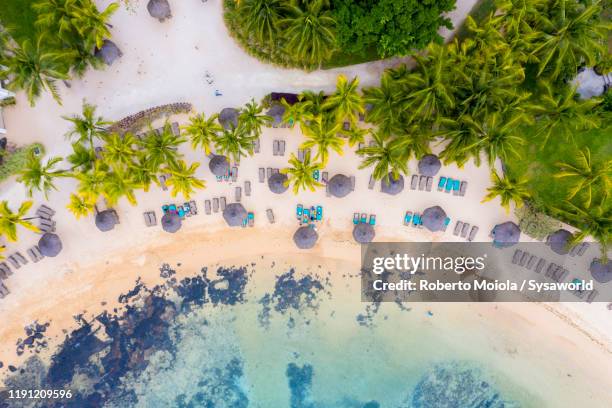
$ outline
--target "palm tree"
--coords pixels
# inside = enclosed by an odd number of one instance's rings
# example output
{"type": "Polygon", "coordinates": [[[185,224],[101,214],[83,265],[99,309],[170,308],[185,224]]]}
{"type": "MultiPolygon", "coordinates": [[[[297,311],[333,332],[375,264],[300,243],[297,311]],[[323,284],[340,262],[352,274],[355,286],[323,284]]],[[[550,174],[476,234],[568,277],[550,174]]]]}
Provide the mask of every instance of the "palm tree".
{"type": "Polygon", "coordinates": [[[359,166],[360,169],[374,166],[373,177],[378,180],[383,179],[387,180],[390,172],[394,178],[398,179],[400,174],[408,174],[408,162],[406,158],[403,154],[403,150],[400,145],[401,141],[397,139],[390,139],[381,132],[372,132],[372,136],[374,141],[374,145],[365,147],[357,151],[357,154],[365,158],[359,166]]]}
{"type": "Polygon", "coordinates": [[[71,17],[80,36],[86,44],[94,44],[98,49],[102,47],[104,40],[111,37],[108,21],[112,15],[118,10],[119,4],[115,2],[109,4],[101,13],[97,8],[96,4],[91,0],[81,0],[78,7],[74,7],[71,11],[71,17]]]}
{"type": "Polygon", "coordinates": [[[232,158],[235,162],[239,162],[241,157],[244,156],[251,155],[253,151],[253,143],[257,138],[256,136],[252,136],[244,132],[242,128],[230,129],[228,130],[224,129],[222,133],[215,138],[215,147],[217,152],[228,157],[232,158]]]}
{"type": "Polygon", "coordinates": [[[150,185],[153,183],[159,184],[156,174],[158,173],[159,168],[152,167],[150,162],[145,152],[137,155],[136,161],[130,165],[130,174],[134,183],[139,187],[137,188],[142,188],[146,192],[148,192],[150,185]]]}
{"type": "Polygon", "coordinates": [[[169,123],[166,123],[163,128],[160,134],[159,134],[151,127],[147,135],[140,143],[145,150],[149,161],[152,168],[159,168],[162,164],[172,165],[176,165],[182,156],[178,151],[179,146],[185,142],[185,138],[181,136],[176,136],[173,134],[169,123]]]}
{"type": "Polygon", "coordinates": [[[325,166],[329,158],[329,149],[333,150],[342,156],[343,152],[343,147],[344,141],[339,135],[341,125],[332,118],[320,115],[310,120],[308,125],[305,126],[303,130],[307,140],[303,142],[302,147],[310,149],[316,146],[317,152],[314,159],[318,160],[325,166]]]}
{"type": "Polygon", "coordinates": [[[78,182],[77,191],[80,196],[84,197],[88,200],[94,202],[97,200],[100,195],[104,193],[105,183],[107,178],[110,174],[106,165],[101,163],[96,163],[92,168],[86,171],[78,172],[74,175],[78,182]]]}
{"type": "Polygon", "coordinates": [[[469,159],[473,158],[477,166],[481,165],[480,156],[480,152],[484,144],[484,140],[479,138],[478,134],[473,132],[470,125],[473,121],[469,115],[461,115],[458,119],[442,118],[438,121],[441,129],[436,136],[442,136],[448,143],[439,155],[445,164],[456,163],[459,168],[462,168],[469,159]]]}
{"type": "Polygon", "coordinates": [[[279,0],[244,0],[238,7],[238,11],[242,17],[241,20],[244,24],[245,32],[254,33],[258,41],[270,47],[275,46],[275,39],[279,31],[278,26],[284,7],[283,3],[279,0]]]}
{"type": "Polygon", "coordinates": [[[307,189],[314,192],[316,188],[322,186],[314,177],[314,172],[318,170],[322,169],[322,164],[311,161],[311,155],[309,151],[307,151],[303,161],[298,160],[296,156],[292,153],[289,159],[289,163],[290,167],[281,169],[281,173],[288,175],[288,183],[293,185],[293,190],[294,194],[298,194],[300,190],[305,190],[307,189]]]}
{"type": "Polygon", "coordinates": [[[8,202],[3,200],[0,204],[0,235],[4,235],[8,240],[13,242],[17,241],[17,225],[35,232],[39,232],[39,229],[29,221],[34,218],[24,218],[33,204],[32,201],[26,201],[21,204],[17,212],[15,214],[8,206],[8,202]]]}
{"type": "Polygon", "coordinates": [[[69,203],[67,206],[68,210],[74,214],[77,219],[83,216],[87,216],[94,211],[94,202],[91,197],[85,196],[78,194],[71,194],[69,203]]]}
{"type": "Polygon", "coordinates": [[[192,163],[188,168],[186,163],[182,159],[175,165],[168,166],[166,170],[172,176],[165,182],[172,188],[171,193],[172,197],[176,197],[178,193],[181,193],[186,200],[190,199],[191,194],[194,193],[195,189],[201,189],[205,188],[205,182],[195,177],[195,173],[201,163],[192,163]]]}
{"type": "Polygon", "coordinates": [[[571,224],[579,228],[579,232],[574,234],[569,244],[571,247],[582,241],[587,237],[592,236],[600,245],[601,255],[603,263],[607,262],[607,256],[608,249],[612,235],[612,211],[609,207],[597,206],[589,208],[585,208],[576,205],[568,201],[564,201],[563,208],[552,208],[566,218],[570,220],[571,224]]]}
{"type": "Polygon", "coordinates": [[[118,133],[107,134],[102,137],[105,143],[104,147],[103,156],[107,164],[115,169],[130,165],[136,155],[136,151],[134,147],[137,143],[137,140],[132,133],[128,132],[120,136],[118,133]]]}
{"type": "Polygon", "coordinates": [[[544,138],[543,145],[547,145],[546,144],[551,135],[562,137],[567,141],[573,140],[573,133],[582,130],[592,129],[598,127],[599,123],[599,118],[594,112],[594,108],[601,102],[595,98],[583,100],[576,99],[576,89],[568,86],[564,86],[559,90],[553,89],[552,85],[546,82],[541,82],[541,92],[538,105],[534,106],[532,110],[534,114],[538,115],[538,134],[544,138]]]}
{"type": "Polygon", "coordinates": [[[303,114],[303,119],[308,119],[323,114],[324,109],[323,105],[326,99],[326,94],[322,91],[317,93],[313,91],[306,90],[300,93],[298,97],[302,110],[303,114]]]}
{"type": "Polygon", "coordinates": [[[336,48],[336,41],[335,30],[336,22],[332,15],[332,12],[324,7],[325,3],[324,0],[313,0],[302,5],[303,9],[298,6],[298,3],[290,3],[289,9],[292,16],[281,20],[280,24],[286,28],[285,33],[286,42],[285,46],[289,54],[298,62],[302,63],[307,67],[318,67],[324,61],[330,57],[336,48]]]}
{"type": "Polygon", "coordinates": [[[606,160],[598,164],[592,162],[590,149],[587,147],[575,153],[574,159],[574,163],[559,162],[555,164],[559,169],[558,173],[554,174],[554,178],[571,178],[574,180],[573,185],[566,199],[571,200],[578,192],[582,192],[585,196],[584,207],[588,209],[591,205],[593,193],[593,186],[602,192],[602,203],[605,201],[611,188],[611,183],[610,178],[612,175],[612,160],[606,160]]]}
{"type": "Polygon", "coordinates": [[[61,105],[61,99],[56,86],[56,80],[68,80],[68,68],[65,62],[73,57],[69,51],[54,52],[46,51],[43,45],[45,39],[41,35],[34,46],[30,40],[24,40],[20,45],[12,45],[5,54],[0,52],[0,66],[5,66],[0,72],[0,79],[9,79],[8,88],[12,90],[25,90],[30,106],[34,106],[35,101],[41,94],[43,90],[48,90],[56,101],[61,105]]]}
{"type": "Polygon", "coordinates": [[[66,175],[66,170],[56,170],[54,169],[57,164],[63,160],[61,157],[50,157],[44,165],[41,157],[33,154],[29,157],[24,169],[18,174],[18,180],[24,184],[28,192],[28,194],[31,198],[33,191],[38,191],[43,192],[45,198],[48,198],[48,193],[52,190],[57,190],[57,189],[53,182],[56,177],[61,177],[66,175]]]}
{"type": "Polygon", "coordinates": [[[73,153],[67,157],[68,162],[72,165],[71,170],[75,170],[86,171],[90,169],[96,161],[96,157],[95,152],[90,149],[88,149],[81,143],[77,142],[72,144],[73,153]]]}
{"type": "Polygon", "coordinates": [[[35,26],[42,29],[45,32],[50,32],[56,34],[59,38],[65,42],[70,42],[74,37],[77,32],[77,28],[72,17],[72,11],[77,7],[77,0],[40,0],[30,5],[36,14],[35,26]]]}
{"type": "Polygon", "coordinates": [[[117,204],[120,198],[125,197],[131,205],[136,205],[137,203],[134,190],[140,187],[140,184],[136,182],[128,170],[125,170],[121,168],[118,168],[113,171],[108,173],[107,174],[103,181],[102,193],[111,207],[117,204]]]}
{"type": "Polygon", "coordinates": [[[548,9],[546,13],[540,13],[538,17],[538,28],[540,32],[539,44],[532,53],[539,61],[538,77],[546,71],[550,72],[550,77],[555,78],[564,70],[568,70],[572,76],[581,64],[589,66],[595,65],[599,57],[607,52],[606,40],[612,27],[612,22],[602,20],[602,0],[594,0],[587,3],[564,0],[558,0],[553,2],[548,2],[548,9]]]}
{"type": "Polygon", "coordinates": [[[387,135],[393,134],[397,130],[400,117],[400,112],[399,103],[401,95],[401,88],[396,81],[393,80],[389,72],[382,73],[380,87],[367,88],[363,90],[365,106],[369,106],[366,116],[366,120],[378,125],[380,130],[387,135]]]}
{"type": "Polygon", "coordinates": [[[94,153],[94,141],[102,137],[107,132],[106,127],[111,124],[102,117],[96,115],[96,106],[88,103],[84,101],[83,103],[81,115],[63,116],[64,119],[72,123],[72,129],[65,135],[69,138],[76,138],[76,143],[88,143],[88,146],[92,153],[94,153]]]}
{"type": "Polygon", "coordinates": [[[303,118],[305,113],[304,108],[305,108],[304,104],[298,102],[293,104],[288,103],[285,98],[281,98],[281,104],[284,108],[283,119],[282,117],[283,122],[288,124],[292,129],[296,123],[301,122],[303,118]]]}
{"type": "Polygon", "coordinates": [[[365,139],[365,136],[368,132],[368,130],[363,128],[357,127],[356,125],[352,125],[348,130],[344,129],[341,130],[341,133],[348,138],[348,143],[351,148],[356,144],[360,143],[364,143],[365,139]]]}
{"type": "Polygon", "coordinates": [[[406,161],[410,160],[414,154],[415,159],[419,159],[425,155],[431,153],[430,147],[429,146],[432,139],[431,131],[428,130],[424,127],[420,127],[417,125],[411,125],[398,134],[396,138],[397,142],[397,147],[402,153],[402,155],[406,161]]]}
{"type": "Polygon", "coordinates": [[[523,178],[519,179],[513,179],[508,174],[504,174],[503,178],[499,176],[495,170],[492,170],[491,175],[492,186],[487,189],[488,193],[482,201],[483,202],[489,201],[499,196],[501,200],[501,204],[505,209],[508,214],[510,210],[510,202],[513,201],[518,208],[522,207],[524,201],[530,197],[530,196],[527,186],[527,180],[523,178]]]}
{"type": "Polygon", "coordinates": [[[504,161],[510,157],[519,155],[516,148],[525,142],[518,134],[518,126],[529,119],[524,114],[513,111],[510,112],[493,112],[488,114],[481,120],[476,120],[470,117],[463,117],[466,124],[477,139],[481,139],[481,145],[487,154],[489,165],[492,167],[497,157],[504,161]]]}
{"type": "Polygon", "coordinates": [[[337,121],[341,122],[346,119],[352,124],[356,123],[358,118],[357,113],[364,113],[363,101],[358,91],[359,80],[355,76],[350,82],[345,75],[342,74],[337,77],[336,91],[325,100],[323,104],[323,109],[332,111],[336,117],[337,121]]]}
{"type": "Polygon", "coordinates": [[[263,106],[256,103],[253,98],[240,112],[238,119],[239,126],[242,126],[245,132],[250,135],[258,137],[261,135],[261,128],[264,126],[269,126],[273,119],[269,115],[262,114],[263,106]]]}
{"type": "Polygon", "coordinates": [[[211,145],[217,136],[223,129],[217,121],[218,117],[218,114],[214,114],[206,118],[203,113],[190,117],[188,125],[182,128],[188,133],[192,147],[195,151],[199,146],[203,148],[206,155],[211,154],[211,145]]]}

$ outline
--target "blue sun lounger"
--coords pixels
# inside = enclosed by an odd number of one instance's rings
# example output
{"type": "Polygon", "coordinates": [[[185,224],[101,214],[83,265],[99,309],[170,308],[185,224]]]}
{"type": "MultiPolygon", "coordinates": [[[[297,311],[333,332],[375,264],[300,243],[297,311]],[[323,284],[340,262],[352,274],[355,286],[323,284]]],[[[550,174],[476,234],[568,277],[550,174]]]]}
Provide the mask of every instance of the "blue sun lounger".
{"type": "Polygon", "coordinates": [[[408,224],[409,226],[412,218],[412,212],[410,211],[406,211],[404,218],[404,225],[408,226],[408,224]]]}
{"type": "Polygon", "coordinates": [[[360,214],[356,212],[355,214],[354,212],[353,222],[355,225],[359,224],[360,216],[360,214]]]}
{"type": "Polygon", "coordinates": [[[323,210],[322,206],[317,206],[316,209],[316,219],[317,221],[321,221],[322,220],[323,210]]]}
{"type": "Polygon", "coordinates": [[[453,180],[453,189],[455,192],[459,192],[460,188],[460,181],[458,180],[453,180]]]}
{"type": "Polygon", "coordinates": [[[314,170],[313,174],[313,178],[317,181],[319,181],[319,178],[320,174],[319,170],[314,170]]]}
{"type": "Polygon", "coordinates": [[[177,213],[177,209],[176,205],[172,204],[168,206],[168,211],[172,213],[177,213]]]}
{"type": "Polygon", "coordinates": [[[444,222],[443,231],[446,231],[451,220],[449,217],[446,217],[444,222]]]}
{"type": "Polygon", "coordinates": [[[447,192],[447,193],[451,191],[453,186],[453,179],[449,178],[447,178],[445,188],[445,192],[447,192]]]}
{"type": "Polygon", "coordinates": [[[303,211],[303,220],[305,223],[309,223],[310,219],[310,210],[308,208],[304,208],[303,211]]]}
{"type": "Polygon", "coordinates": [[[367,214],[363,213],[362,215],[361,213],[361,217],[360,222],[365,224],[366,222],[367,224],[367,214]]]}
{"type": "Polygon", "coordinates": [[[438,187],[437,185],[438,191],[442,191],[445,185],[446,181],[446,177],[442,176],[441,176],[439,180],[438,187]]]}
{"type": "Polygon", "coordinates": [[[184,218],[185,216],[185,212],[182,206],[178,206],[177,208],[177,212],[180,218],[184,218]]]}
{"type": "Polygon", "coordinates": [[[413,216],[413,225],[415,226],[419,226],[421,224],[421,220],[420,215],[415,213],[413,216]]]}
{"type": "Polygon", "coordinates": [[[302,204],[298,204],[296,208],[296,215],[298,219],[301,219],[303,212],[303,206],[302,204]]]}
{"type": "Polygon", "coordinates": [[[169,208],[169,206],[167,205],[163,205],[162,208],[162,213],[165,214],[168,212],[169,208]]]}
{"type": "Polygon", "coordinates": [[[373,226],[376,224],[376,215],[374,214],[370,214],[369,224],[373,226]]]}

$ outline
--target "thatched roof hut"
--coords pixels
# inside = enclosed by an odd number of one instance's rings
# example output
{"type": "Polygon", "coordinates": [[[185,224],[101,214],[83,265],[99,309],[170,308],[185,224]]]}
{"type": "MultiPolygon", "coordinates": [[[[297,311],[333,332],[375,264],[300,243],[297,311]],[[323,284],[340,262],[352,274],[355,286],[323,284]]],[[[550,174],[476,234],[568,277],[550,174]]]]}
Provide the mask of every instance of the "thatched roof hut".
{"type": "Polygon", "coordinates": [[[358,223],[360,224],[355,225],[353,231],[353,236],[356,242],[361,243],[369,243],[374,239],[375,235],[374,227],[372,225],[363,223],[358,223]]]}
{"type": "Polygon", "coordinates": [[[161,22],[172,17],[170,6],[168,0],[150,0],[147,5],[147,9],[149,13],[152,17],[157,19],[161,22]]]}
{"type": "Polygon", "coordinates": [[[238,121],[239,111],[234,108],[225,108],[220,111],[218,119],[219,123],[223,126],[224,129],[228,130],[234,128],[234,129],[238,127],[238,121]]]}
{"type": "Polygon", "coordinates": [[[520,234],[520,230],[517,224],[513,222],[504,222],[506,223],[499,224],[494,227],[492,231],[493,241],[494,245],[498,247],[508,247],[513,245],[519,242],[520,234]]]}
{"type": "Polygon", "coordinates": [[[119,48],[115,43],[109,40],[104,40],[101,48],[96,48],[94,52],[94,56],[99,59],[103,61],[106,65],[110,66],[118,59],[123,55],[122,51],[119,48]]]}
{"type": "Polygon", "coordinates": [[[271,126],[275,127],[279,127],[283,125],[283,118],[285,111],[285,107],[280,104],[276,103],[271,106],[271,108],[265,113],[272,118],[272,121],[271,126]]]}
{"type": "Polygon", "coordinates": [[[432,154],[429,154],[422,157],[418,164],[419,173],[428,176],[435,176],[441,168],[441,163],[438,157],[432,154]]]}
{"type": "Polygon", "coordinates": [[[396,195],[403,191],[404,187],[404,179],[402,175],[398,175],[398,178],[394,177],[393,173],[389,173],[388,178],[383,178],[381,181],[381,192],[386,193],[392,195],[396,195]]]}
{"type": "Polygon", "coordinates": [[[606,283],[612,281],[612,262],[609,260],[604,264],[601,259],[593,259],[593,260],[589,268],[592,276],[597,282],[602,283],[606,283]]]}
{"type": "Polygon", "coordinates": [[[226,156],[220,155],[214,155],[211,159],[209,163],[209,169],[214,175],[219,177],[223,176],[228,175],[229,167],[229,162],[226,156]]]}
{"type": "Polygon", "coordinates": [[[550,246],[552,250],[556,253],[560,255],[565,255],[569,253],[568,244],[572,237],[572,234],[568,231],[564,229],[559,229],[553,233],[548,236],[547,242],[550,246]]]}
{"type": "Polygon", "coordinates": [[[59,236],[53,233],[44,233],[38,243],[38,247],[42,255],[49,257],[54,257],[58,255],[61,251],[63,247],[59,236]]]}
{"type": "Polygon", "coordinates": [[[292,105],[298,102],[299,102],[299,95],[294,93],[286,93],[272,92],[270,95],[270,100],[274,102],[275,101],[280,103],[283,99],[289,104],[292,105]]]}
{"type": "Polygon", "coordinates": [[[351,183],[350,178],[342,174],[335,174],[328,182],[327,187],[330,194],[336,197],[341,198],[347,196],[351,191],[351,183]]]}
{"type": "Polygon", "coordinates": [[[439,206],[435,206],[425,209],[421,217],[423,225],[432,232],[443,231],[445,222],[447,215],[443,209],[439,206]]]}
{"type": "Polygon", "coordinates": [[[288,178],[286,174],[280,173],[272,174],[268,180],[268,185],[270,189],[273,193],[280,194],[284,193],[288,188],[289,184],[288,183],[288,178]]]}
{"type": "Polygon", "coordinates": [[[297,247],[301,249],[309,249],[313,247],[316,243],[318,239],[318,235],[316,231],[312,227],[308,226],[303,226],[298,228],[294,234],[293,239],[297,247]]]}
{"type": "Polygon", "coordinates": [[[243,222],[247,217],[247,212],[243,205],[239,203],[232,203],[227,205],[223,212],[223,217],[229,226],[234,227],[238,227],[242,226],[243,222]]]}
{"type": "Polygon", "coordinates": [[[95,219],[95,223],[99,230],[105,232],[112,230],[117,222],[115,214],[113,210],[108,209],[97,213],[95,219]]]}
{"type": "Polygon", "coordinates": [[[182,220],[178,214],[174,213],[167,212],[167,213],[163,215],[161,219],[161,223],[163,230],[170,233],[174,233],[181,229],[182,224],[182,220]]]}

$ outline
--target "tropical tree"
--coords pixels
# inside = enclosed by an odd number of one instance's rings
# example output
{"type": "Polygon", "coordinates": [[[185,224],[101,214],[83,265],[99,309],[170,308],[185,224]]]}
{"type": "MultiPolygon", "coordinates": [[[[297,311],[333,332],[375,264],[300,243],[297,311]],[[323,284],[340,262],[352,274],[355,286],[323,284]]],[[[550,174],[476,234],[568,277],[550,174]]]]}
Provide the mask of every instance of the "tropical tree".
{"type": "Polygon", "coordinates": [[[73,151],[67,158],[67,160],[71,165],[71,170],[75,170],[86,171],[90,169],[93,165],[96,160],[95,152],[90,149],[86,148],[82,143],[77,142],[71,144],[73,151]]]}
{"type": "Polygon", "coordinates": [[[401,150],[403,158],[407,161],[411,159],[414,154],[415,159],[419,159],[425,155],[431,153],[430,147],[430,143],[432,139],[432,133],[424,128],[417,125],[410,125],[400,132],[395,139],[397,140],[397,149],[401,150]]]}
{"type": "Polygon", "coordinates": [[[61,104],[61,99],[56,86],[56,81],[68,79],[68,67],[64,62],[72,57],[70,51],[52,52],[45,50],[43,44],[46,40],[41,35],[35,45],[29,39],[23,41],[20,45],[12,44],[5,53],[0,53],[0,67],[4,67],[0,72],[0,79],[8,79],[8,88],[12,90],[24,90],[32,107],[36,100],[41,94],[43,90],[48,90],[56,101],[61,104]]]}
{"type": "Polygon", "coordinates": [[[133,179],[131,172],[122,168],[117,168],[112,171],[107,173],[103,180],[102,190],[101,193],[106,198],[107,202],[111,207],[117,204],[120,198],[125,197],[131,205],[136,205],[137,203],[135,195],[135,189],[139,188],[140,184],[133,179]]]}
{"type": "Polygon", "coordinates": [[[41,191],[48,199],[48,193],[52,190],[58,190],[54,184],[54,179],[58,177],[66,176],[66,171],[60,169],[56,170],[55,168],[57,164],[63,160],[61,157],[52,157],[47,160],[46,164],[43,164],[41,157],[33,154],[29,157],[24,169],[18,174],[18,180],[24,184],[28,192],[28,194],[31,198],[33,191],[41,191]]]}
{"type": "Polygon", "coordinates": [[[94,141],[101,138],[107,131],[107,126],[111,124],[102,117],[96,115],[96,106],[83,101],[82,111],[81,115],[63,116],[64,119],[72,123],[72,127],[66,135],[68,138],[73,139],[78,143],[87,143],[90,150],[94,154],[94,141]]]}
{"type": "Polygon", "coordinates": [[[364,108],[362,98],[358,91],[359,79],[356,77],[349,81],[345,75],[342,74],[337,77],[336,91],[326,99],[323,104],[323,109],[332,111],[335,116],[337,121],[341,122],[347,120],[352,124],[356,123],[358,119],[358,113],[364,114],[364,108]]]}
{"type": "Polygon", "coordinates": [[[93,44],[96,48],[101,48],[105,39],[111,37],[108,21],[112,15],[118,10],[119,4],[115,2],[109,4],[103,11],[99,11],[95,3],[91,0],[81,0],[79,5],[71,10],[72,21],[74,21],[78,33],[86,44],[93,44]]]}
{"type": "Polygon", "coordinates": [[[31,6],[36,14],[36,18],[35,25],[44,31],[53,32],[64,42],[70,42],[77,33],[77,28],[72,17],[72,11],[78,5],[78,0],[41,0],[34,2],[31,6]]]}
{"type": "Polygon", "coordinates": [[[548,1],[548,9],[546,13],[539,13],[537,20],[537,26],[540,33],[538,44],[531,54],[539,60],[538,76],[549,71],[551,78],[556,78],[564,69],[574,76],[578,67],[583,64],[590,66],[595,65],[600,56],[607,52],[606,41],[612,28],[612,24],[609,20],[605,21],[602,16],[602,0],[597,0],[582,2],[571,0],[548,1]]]}
{"type": "Polygon", "coordinates": [[[191,141],[192,148],[196,149],[200,147],[204,149],[206,155],[208,155],[212,152],[210,148],[218,134],[222,132],[222,128],[218,122],[218,114],[214,114],[206,118],[203,113],[192,116],[189,119],[189,125],[182,127],[187,133],[191,141]]]}
{"type": "Polygon", "coordinates": [[[171,165],[166,168],[166,171],[172,176],[165,182],[172,188],[171,193],[172,197],[176,197],[178,193],[181,193],[186,200],[190,199],[192,193],[194,193],[196,189],[201,189],[205,188],[205,181],[198,179],[195,175],[195,173],[200,164],[196,162],[187,167],[187,165],[183,160],[179,160],[176,165],[171,165]]]}
{"type": "Polygon", "coordinates": [[[296,156],[292,153],[289,159],[289,167],[281,169],[281,173],[288,175],[288,183],[293,185],[293,190],[294,194],[298,194],[300,190],[307,190],[314,191],[322,185],[314,177],[314,171],[322,169],[322,164],[311,161],[311,155],[308,150],[305,154],[303,161],[298,160],[296,156]]]}
{"type": "Polygon", "coordinates": [[[594,206],[590,208],[586,208],[576,205],[568,201],[564,201],[562,208],[554,208],[559,214],[570,220],[572,224],[581,230],[574,234],[569,244],[572,246],[583,241],[586,237],[591,236],[600,244],[601,255],[603,263],[608,261],[608,250],[610,243],[610,237],[612,237],[612,211],[610,207],[606,208],[602,206],[594,206]]]}
{"type": "Polygon", "coordinates": [[[160,184],[156,176],[160,168],[152,167],[145,152],[137,155],[135,162],[132,163],[129,168],[132,179],[138,186],[138,188],[142,188],[147,193],[152,183],[160,184]]]}
{"type": "Polygon", "coordinates": [[[21,204],[17,212],[14,212],[9,208],[7,200],[0,202],[0,235],[4,235],[8,240],[13,242],[17,241],[17,227],[19,226],[35,232],[39,232],[39,229],[29,221],[34,218],[24,218],[32,206],[32,201],[26,201],[21,204]]]}
{"type": "Polygon", "coordinates": [[[482,120],[476,120],[470,117],[464,117],[464,121],[476,138],[482,139],[482,146],[487,154],[489,165],[492,167],[497,157],[504,161],[513,156],[519,155],[516,148],[524,143],[523,139],[519,135],[518,129],[519,125],[528,121],[529,119],[525,114],[514,111],[508,112],[494,112],[487,114],[482,120]]]}
{"type": "Polygon", "coordinates": [[[302,3],[302,9],[298,3],[290,3],[289,8],[292,16],[281,20],[280,24],[286,28],[285,34],[286,42],[285,47],[288,53],[293,56],[294,60],[302,63],[308,67],[318,67],[324,61],[330,57],[335,50],[336,46],[335,28],[336,22],[332,16],[332,12],[324,7],[326,1],[322,0],[313,0],[313,1],[302,3]]]}
{"type": "Polygon", "coordinates": [[[77,187],[77,191],[80,196],[84,197],[89,201],[95,202],[100,195],[104,193],[106,180],[109,175],[108,166],[102,163],[98,162],[92,166],[92,168],[86,171],[77,172],[74,176],[78,182],[77,187]]]}
{"type": "Polygon", "coordinates": [[[510,210],[510,202],[513,201],[518,209],[523,206],[524,201],[530,197],[527,187],[527,180],[523,178],[515,179],[506,174],[501,178],[496,171],[492,169],[491,176],[492,186],[487,189],[488,193],[482,201],[483,202],[489,201],[499,196],[501,200],[501,204],[505,209],[508,214],[510,210]]]}
{"type": "Polygon", "coordinates": [[[321,91],[317,93],[313,91],[307,90],[300,93],[298,97],[299,101],[303,114],[303,121],[307,120],[319,115],[323,114],[324,108],[323,106],[326,98],[325,92],[321,91]]]}
{"type": "Polygon", "coordinates": [[[269,126],[273,119],[269,115],[262,114],[263,106],[257,103],[252,99],[240,112],[238,119],[239,124],[247,134],[258,137],[261,135],[261,128],[264,126],[269,126]]]}
{"type": "Polygon", "coordinates": [[[246,133],[241,127],[234,129],[224,129],[222,133],[217,136],[215,140],[215,147],[217,152],[228,157],[232,158],[235,162],[239,162],[241,157],[251,155],[253,151],[253,143],[257,138],[256,136],[252,136],[246,133]]]}
{"type": "Polygon", "coordinates": [[[303,129],[306,139],[302,144],[302,148],[317,148],[317,153],[314,158],[320,161],[324,167],[328,163],[330,149],[341,155],[343,154],[343,146],[344,142],[343,138],[339,136],[341,125],[332,118],[321,115],[312,119],[303,129]]]}
{"type": "Polygon", "coordinates": [[[401,114],[399,104],[401,97],[401,86],[394,80],[389,72],[384,72],[381,77],[380,87],[365,88],[363,92],[364,105],[369,107],[366,116],[366,120],[378,125],[380,131],[387,135],[393,134],[398,128],[401,114]]]}
{"type": "Polygon", "coordinates": [[[283,1],[277,0],[242,0],[238,8],[238,11],[242,18],[241,19],[247,32],[253,33],[258,41],[269,46],[275,46],[275,39],[279,30],[278,26],[284,7],[283,1]]]}
{"type": "Polygon", "coordinates": [[[559,89],[554,89],[550,83],[542,81],[541,86],[542,91],[539,97],[539,104],[532,108],[533,113],[538,115],[538,133],[543,139],[543,145],[546,145],[551,135],[561,137],[568,141],[572,141],[574,132],[590,129],[598,127],[599,123],[599,118],[593,109],[601,102],[597,98],[593,98],[584,100],[579,100],[576,95],[576,89],[568,86],[564,86],[559,89]]]}
{"type": "Polygon", "coordinates": [[[373,145],[362,148],[357,151],[357,154],[365,158],[359,166],[360,169],[374,166],[373,177],[378,180],[383,179],[387,180],[390,172],[394,178],[398,178],[400,174],[408,174],[408,161],[404,155],[404,151],[401,145],[401,140],[388,138],[381,132],[372,131],[372,137],[375,143],[373,145]]]}
{"type": "Polygon", "coordinates": [[[469,159],[473,158],[477,166],[481,165],[480,152],[484,144],[484,139],[480,138],[478,133],[474,132],[471,125],[474,122],[470,115],[463,115],[456,119],[442,118],[439,121],[440,129],[436,135],[443,137],[447,143],[439,156],[445,164],[456,163],[459,168],[462,168],[469,159]]]}
{"type": "Polygon", "coordinates": [[[94,201],[90,197],[79,194],[71,194],[69,203],[67,206],[68,210],[74,214],[77,219],[81,217],[86,216],[90,214],[94,211],[94,201]]]}
{"type": "Polygon", "coordinates": [[[137,145],[137,140],[132,133],[128,132],[122,135],[116,133],[106,134],[102,137],[105,143],[104,147],[103,156],[106,163],[114,169],[119,169],[131,164],[136,154],[135,146],[137,145]]]}
{"type": "Polygon", "coordinates": [[[573,163],[561,162],[555,163],[559,170],[554,176],[556,178],[570,178],[573,182],[567,198],[569,200],[575,197],[577,193],[581,192],[585,195],[584,204],[584,208],[590,208],[593,195],[593,187],[602,193],[602,204],[606,200],[611,189],[612,164],[612,160],[605,160],[600,163],[595,163],[592,161],[590,149],[587,147],[575,153],[573,163]]]}
{"type": "Polygon", "coordinates": [[[341,131],[343,135],[347,137],[349,146],[352,147],[356,144],[360,143],[364,143],[365,139],[365,135],[368,133],[368,129],[361,128],[355,125],[351,125],[348,129],[342,129],[341,131]]]}
{"type": "Polygon", "coordinates": [[[304,104],[300,103],[295,103],[291,104],[287,102],[285,98],[281,98],[281,104],[284,108],[284,111],[282,121],[287,124],[292,128],[296,123],[301,122],[303,118],[305,113],[304,108],[304,104]]]}
{"type": "Polygon", "coordinates": [[[181,136],[177,136],[173,134],[169,123],[166,123],[162,129],[161,133],[158,134],[157,131],[150,127],[147,135],[140,143],[145,150],[149,161],[152,168],[158,168],[165,164],[175,166],[183,155],[178,150],[179,146],[185,142],[185,138],[181,136]]]}

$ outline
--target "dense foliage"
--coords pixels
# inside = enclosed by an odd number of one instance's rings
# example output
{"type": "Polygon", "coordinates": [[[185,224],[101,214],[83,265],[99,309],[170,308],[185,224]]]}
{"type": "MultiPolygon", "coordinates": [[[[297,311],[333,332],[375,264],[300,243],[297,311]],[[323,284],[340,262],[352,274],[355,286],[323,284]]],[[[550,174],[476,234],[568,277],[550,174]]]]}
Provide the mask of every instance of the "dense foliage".
{"type": "Polygon", "coordinates": [[[450,20],[441,14],[450,11],[454,8],[455,0],[381,0],[377,1],[359,0],[332,0],[335,17],[337,21],[338,46],[346,52],[357,54],[363,54],[370,48],[376,48],[379,57],[403,56],[424,48],[432,41],[442,41],[437,32],[440,27],[453,28],[450,20]]]}
{"type": "Polygon", "coordinates": [[[454,7],[455,0],[427,1],[405,0],[354,1],[350,0],[307,0],[299,1],[277,0],[243,0],[239,2],[225,0],[225,20],[232,34],[248,52],[265,61],[286,66],[314,69],[324,64],[336,65],[333,60],[340,54],[348,63],[369,58],[382,58],[400,55],[407,55],[424,48],[429,42],[441,39],[436,31],[442,26],[450,27],[450,20],[440,15],[454,7]]]}
{"type": "Polygon", "coordinates": [[[5,66],[0,72],[0,78],[9,80],[8,87],[13,90],[24,90],[31,105],[45,91],[49,91],[57,101],[62,103],[55,83],[59,80],[67,80],[72,76],[81,77],[90,67],[97,68],[102,64],[94,54],[95,49],[101,47],[104,40],[110,37],[108,20],[118,7],[118,3],[111,3],[101,12],[92,0],[40,0],[25,3],[11,0],[0,10],[0,19],[11,37],[0,42],[0,65],[5,66]],[[27,12],[23,10],[16,11],[24,7],[31,7],[27,12]],[[19,17],[18,21],[11,21],[11,17],[19,17]]]}

